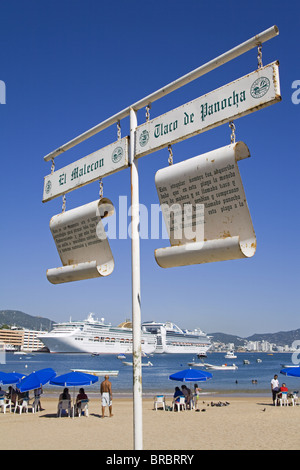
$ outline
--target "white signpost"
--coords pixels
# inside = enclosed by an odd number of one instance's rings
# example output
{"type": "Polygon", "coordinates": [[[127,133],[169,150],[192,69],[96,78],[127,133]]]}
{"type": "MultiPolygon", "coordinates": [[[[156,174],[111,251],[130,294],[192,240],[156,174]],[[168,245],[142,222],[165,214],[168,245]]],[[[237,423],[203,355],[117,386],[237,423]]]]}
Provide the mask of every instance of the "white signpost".
{"type": "MultiPolygon", "coordinates": [[[[142,413],[142,378],[141,355],[141,307],[140,284],[139,191],[138,158],[162,148],[277,102],[281,100],[279,87],[278,62],[262,67],[260,62],[258,70],[240,79],[137,127],[137,111],[147,106],[166,95],[258,46],[279,34],[278,26],[273,26],[167,85],[109,118],[45,156],[44,161],[50,161],[62,153],[130,115],[130,146],[128,158],[126,150],[127,139],[123,140],[124,155],[116,148],[120,146],[120,141],[105,149],[100,150],[77,162],[53,173],[45,178],[44,186],[43,203],[49,200],[116,171],[130,166],[131,184],[132,274],[132,312],[133,334],[133,402],[134,450],[143,450],[142,413]]],[[[212,234],[212,240],[222,239],[221,244],[228,238],[233,242],[235,250],[243,251],[246,256],[252,256],[244,250],[244,243],[238,232],[234,230],[229,237],[216,237],[212,234]]],[[[66,269],[68,272],[75,250],[72,240],[66,269]]],[[[62,247],[56,233],[52,232],[59,251],[62,247]]],[[[99,260],[92,267],[93,273],[101,261],[99,260]]],[[[169,174],[176,179],[175,170],[169,174]]],[[[239,186],[240,195],[243,196],[242,186],[239,186]]],[[[89,221],[84,217],[82,221],[85,225],[89,221]]],[[[186,247],[194,246],[192,243],[185,243],[186,247]]],[[[209,162],[210,171],[215,170],[209,162]]],[[[224,236],[225,227],[220,229],[224,236]]],[[[252,233],[251,226],[247,225],[248,229],[252,233]]],[[[239,182],[232,179],[231,184],[239,182]]],[[[70,234],[72,238],[75,232],[70,234]]]]}
{"type": "Polygon", "coordinates": [[[196,99],[139,126],[136,131],[136,158],[158,150],[168,145],[173,144],[238,118],[275,103],[281,100],[280,92],[278,62],[274,62],[222,87],[196,99]]]}

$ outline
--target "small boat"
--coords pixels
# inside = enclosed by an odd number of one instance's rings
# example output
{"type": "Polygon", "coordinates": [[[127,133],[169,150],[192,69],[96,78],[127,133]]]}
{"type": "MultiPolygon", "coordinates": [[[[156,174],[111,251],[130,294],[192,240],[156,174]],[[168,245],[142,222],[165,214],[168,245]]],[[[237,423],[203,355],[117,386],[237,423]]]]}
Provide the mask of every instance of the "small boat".
{"type": "Polygon", "coordinates": [[[190,367],[203,367],[206,365],[202,362],[199,363],[195,362],[189,362],[188,365],[190,367]]]}
{"type": "Polygon", "coordinates": [[[219,366],[218,365],[214,365],[205,363],[204,365],[206,369],[211,370],[235,370],[239,367],[234,364],[231,365],[223,364],[219,366]]]}
{"type": "Polygon", "coordinates": [[[246,365],[251,363],[250,362],[250,361],[246,359],[242,362],[246,365]]]}
{"type": "Polygon", "coordinates": [[[120,354],[116,357],[119,359],[126,359],[126,358],[125,354],[120,354]]]}
{"type": "Polygon", "coordinates": [[[263,361],[259,358],[257,358],[256,361],[257,363],[261,363],[263,361]]]}
{"type": "MultiPolygon", "coordinates": [[[[153,366],[153,363],[152,365],[151,361],[146,362],[148,363],[142,363],[142,367],[146,367],[153,366]]],[[[133,363],[132,362],[122,361],[123,364],[127,366],[133,366],[133,363]]]]}
{"type": "Polygon", "coordinates": [[[293,368],[300,367],[299,363],[298,365],[296,364],[281,364],[281,367],[284,368],[293,368]]]}
{"type": "Polygon", "coordinates": [[[232,359],[237,358],[237,357],[234,352],[233,350],[229,350],[225,356],[225,358],[232,359]]]}
{"type": "Polygon", "coordinates": [[[80,369],[70,369],[75,372],[80,372],[96,376],[100,376],[105,377],[106,375],[111,376],[118,376],[119,372],[118,370],[98,370],[80,369]]]}

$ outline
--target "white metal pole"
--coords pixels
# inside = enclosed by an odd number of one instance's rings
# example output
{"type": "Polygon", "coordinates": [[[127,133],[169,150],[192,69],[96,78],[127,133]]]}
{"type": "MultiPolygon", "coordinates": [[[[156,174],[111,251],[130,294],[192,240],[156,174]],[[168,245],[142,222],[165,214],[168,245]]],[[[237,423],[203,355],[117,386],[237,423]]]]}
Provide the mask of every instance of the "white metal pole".
{"type": "Polygon", "coordinates": [[[135,110],[130,109],[130,152],[131,174],[131,239],[132,249],[132,313],[133,335],[133,416],[134,438],[134,450],[143,450],[142,406],[142,382],[141,349],[141,307],[140,284],[140,244],[139,225],[140,221],[139,212],[139,186],[138,161],[134,158],[135,150],[135,130],[137,126],[137,114],[135,110]]]}

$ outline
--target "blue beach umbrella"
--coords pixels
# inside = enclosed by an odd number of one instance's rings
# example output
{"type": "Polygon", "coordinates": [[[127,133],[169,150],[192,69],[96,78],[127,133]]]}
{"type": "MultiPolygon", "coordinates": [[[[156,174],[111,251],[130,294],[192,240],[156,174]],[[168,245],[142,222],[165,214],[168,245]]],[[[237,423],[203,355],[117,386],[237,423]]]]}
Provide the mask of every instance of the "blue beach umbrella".
{"type": "Polygon", "coordinates": [[[208,380],[212,378],[212,374],[208,372],[196,370],[194,369],[187,369],[180,371],[169,376],[169,379],[172,380],[184,382],[197,382],[204,381],[208,380]]]}
{"type": "Polygon", "coordinates": [[[68,373],[58,376],[54,378],[50,381],[50,384],[55,385],[67,387],[67,386],[71,386],[90,385],[98,381],[98,377],[95,376],[90,374],[84,374],[86,373],[72,371],[68,373]]]}
{"type": "Polygon", "coordinates": [[[300,377],[300,367],[291,367],[283,369],[279,372],[282,374],[288,376],[296,377],[300,377]]]}
{"type": "Polygon", "coordinates": [[[51,379],[55,377],[56,373],[52,368],[47,368],[36,371],[33,372],[23,379],[21,381],[17,386],[20,391],[20,392],[24,392],[32,390],[37,389],[49,382],[51,379]]]}
{"type": "Polygon", "coordinates": [[[11,373],[1,372],[0,370],[0,383],[5,385],[8,384],[15,384],[19,383],[22,378],[26,377],[24,374],[16,373],[15,372],[11,373]]]}

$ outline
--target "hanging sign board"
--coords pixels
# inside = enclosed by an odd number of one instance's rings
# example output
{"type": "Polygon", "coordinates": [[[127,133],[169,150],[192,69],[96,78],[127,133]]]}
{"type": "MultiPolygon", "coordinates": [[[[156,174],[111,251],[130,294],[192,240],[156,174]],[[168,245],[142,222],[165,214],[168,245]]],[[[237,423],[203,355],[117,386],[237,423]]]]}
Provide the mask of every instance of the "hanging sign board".
{"type": "Polygon", "coordinates": [[[44,180],[43,203],[92,182],[128,167],[128,137],[125,137],[120,140],[89,155],[61,169],[56,171],[52,174],[47,175],[44,180]]]}
{"type": "Polygon", "coordinates": [[[102,221],[103,218],[111,215],[115,212],[111,201],[105,197],[82,206],[54,216],[50,222],[50,229],[52,234],[63,266],[47,270],[47,277],[50,282],[55,284],[111,275],[114,268],[114,260],[102,221]]]}
{"type": "Polygon", "coordinates": [[[280,91],[278,62],[274,62],[224,86],[181,106],[139,126],[136,131],[136,158],[140,157],[203,132],[248,114],[275,103],[281,100],[280,91]]]}
{"type": "Polygon", "coordinates": [[[168,232],[171,246],[155,250],[155,257],[158,264],[163,268],[251,257],[256,253],[256,239],[238,167],[237,161],[251,156],[248,148],[242,141],[230,145],[187,160],[160,170],[156,173],[155,182],[164,218],[168,232]]]}

